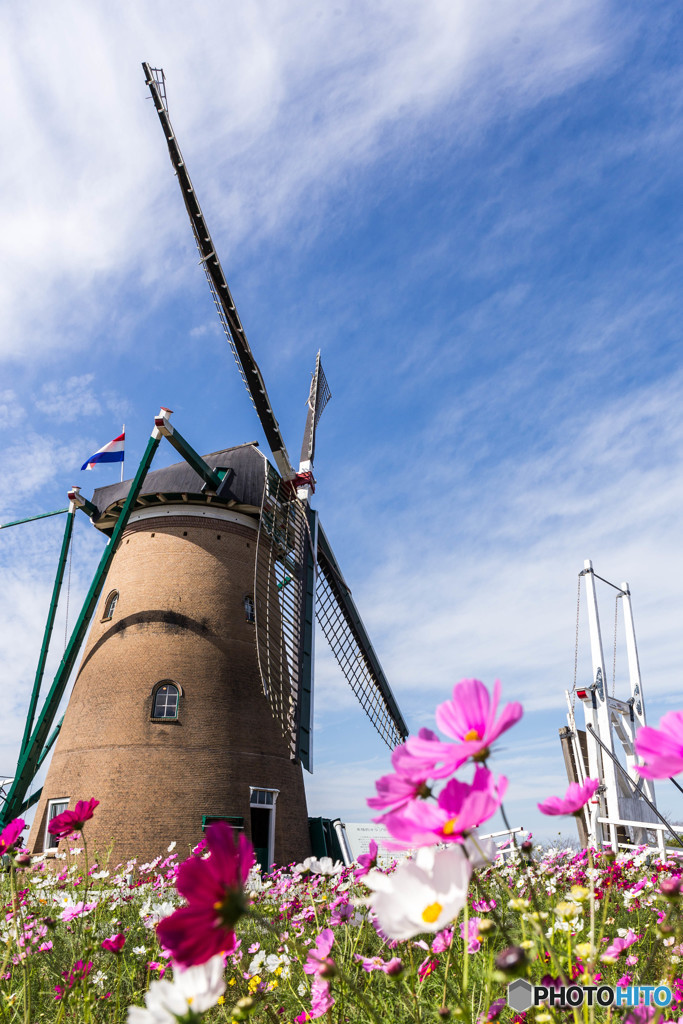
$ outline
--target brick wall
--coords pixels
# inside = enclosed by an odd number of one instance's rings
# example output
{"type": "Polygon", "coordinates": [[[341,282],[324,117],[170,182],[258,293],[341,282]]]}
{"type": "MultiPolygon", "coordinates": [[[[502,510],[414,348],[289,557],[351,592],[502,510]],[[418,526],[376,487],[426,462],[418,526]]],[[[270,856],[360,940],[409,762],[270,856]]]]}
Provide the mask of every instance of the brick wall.
{"type": "Polygon", "coordinates": [[[253,625],[247,621],[243,601],[253,590],[256,530],[226,521],[188,516],[165,516],[132,523],[123,536],[105,583],[43,790],[29,842],[34,851],[42,848],[49,799],[100,799],[95,817],[86,825],[88,840],[100,853],[113,842],[112,864],[134,857],[149,861],[176,839],[181,858],[201,837],[202,815],[228,815],[243,817],[248,834],[250,825],[249,786],[280,789],[276,807],[275,858],[279,864],[302,858],[310,853],[302,769],[290,761],[287,745],[274,721],[262,689],[257,664],[253,625]],[[178,721],[152,721],[153,687],[162,680],[173,680],[181,690],[178,721]],[[114,589],[120,594],[111,620],[102,621],[106,600],[114,589]]]}

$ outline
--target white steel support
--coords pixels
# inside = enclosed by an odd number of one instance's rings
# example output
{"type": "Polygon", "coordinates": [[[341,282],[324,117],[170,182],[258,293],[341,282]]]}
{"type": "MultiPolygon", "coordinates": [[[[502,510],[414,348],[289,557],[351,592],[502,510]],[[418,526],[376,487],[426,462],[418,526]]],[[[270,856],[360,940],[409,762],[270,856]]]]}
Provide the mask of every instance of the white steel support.
{"type": "MultiPolygon", "coordinates": [[[[591,725],[597,735],[610,752],[614,752],[605,674],[605,667],[592,562],[586,559],[584,566],[588,612],[593,684],[592,701],[584,703],[586,726],[591,725]]],[[[601,800],[604,804],[603,816],[614,819],[620,818],[615,764],[603,752],[590,734],[591,730],[586,728],[591,777],[598,777],[606,788],[606,792],[601,800]]],[[[610,840],[616,850],[616,830],[610,826],[610,840]]]]}

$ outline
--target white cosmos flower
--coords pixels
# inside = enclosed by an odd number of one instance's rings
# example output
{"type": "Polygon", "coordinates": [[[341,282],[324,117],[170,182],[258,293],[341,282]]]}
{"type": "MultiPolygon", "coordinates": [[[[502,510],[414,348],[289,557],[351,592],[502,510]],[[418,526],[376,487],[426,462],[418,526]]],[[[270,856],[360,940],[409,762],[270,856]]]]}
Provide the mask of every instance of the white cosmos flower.
{"type": "Polygon", "coordinates": [[[225,992],[223,957],[218,954],[205,963],[183,970],[177,966],[174,969],[174,982],[163,980],[152,981],[145,997],[146,1008],[131,1005],[128,1009],[127,1024],[177,1024],[178,1018],[186,1017],[189,1011],[200,1014],[216,1005],[219,999],[225,992]]]}
{"type": "Polygon", "coordinates": [[[413,861],[403,861],[391,875],[375,869],[369,872],[362,881],[374,892],[366,902],[372,908],[384,933],[391,939],[403,940],[425,932],[438,932],[455,919],[465,902],[472,866],[460,846],[454,846],[449,849],[439,850],[435,847],[420,847],[413,861]]]}
{"type": "Polygon", "coordinates": [[[295,865],[293,870],[295,875],[306,874],[312,873],[327,876],[332,876],[343,872],[343,864],[339,861],[333,862],[331,858],[327,856],[323,856],[322,858],[308,857],[302,863],[295,865]]]}

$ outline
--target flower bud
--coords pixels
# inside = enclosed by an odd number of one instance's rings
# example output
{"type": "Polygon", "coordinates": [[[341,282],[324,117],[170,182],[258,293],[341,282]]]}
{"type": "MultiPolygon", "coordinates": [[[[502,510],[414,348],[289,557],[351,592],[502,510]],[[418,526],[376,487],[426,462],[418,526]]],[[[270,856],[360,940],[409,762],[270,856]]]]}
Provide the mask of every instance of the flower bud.
{"type": "Polygon", "coordinates": [[[404,972],[404,967],[402,961],[397,958],[392,958],[388,963],[386,969],[386,974],[390,977],[399,978],[404,972]]]}
{"type": "Polygon", "coordinates": [[[320,971],[319,972],[319,976],[324,979],[327,980],[337,977],[339,973],[335,962],[330,958],[326,958],[320,971]]]}
{"type": "Polygon", "coordinates": [[[496,958],[495,963],[495,967],[502,972],[506,974],[511,974],[519,972],[526,962],[526,953],[520,946],[510,946],[503,950],[496,958]]]}
{"type": "Polygon", "coordinates": [[[681,892],[681,877],[669,877],[661,880],[659,886],[661,895],[670,900],[674,900],[678,898],[681,892]]]}
{"type": "Polygon", "coordinates": [[[448,1019],[451,1015],[451,1010],[447,1006],[443,1005],[438,1010],[438,1014],[440,1018],[444,1020],[448,1019]]]}

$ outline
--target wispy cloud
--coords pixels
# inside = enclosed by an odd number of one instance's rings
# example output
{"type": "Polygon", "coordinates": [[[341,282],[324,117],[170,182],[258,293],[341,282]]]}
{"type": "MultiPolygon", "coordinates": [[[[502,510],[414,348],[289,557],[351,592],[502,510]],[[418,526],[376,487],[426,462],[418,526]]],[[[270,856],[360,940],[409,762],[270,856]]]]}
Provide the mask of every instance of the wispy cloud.
{"type": "Polygon", "coordinates": [[[180,4],[118,4],[115,12],[62,0],[36,17],[9,7],[0,15],[4,137],[13,141],[6,151],[5,183],[0,204],[7,271],[0,285],[0,316],[4,353],[19,361],[40,352],[55,358],[103,330],[123,336],[120,289],[124,281],[167,289],[180,270],[168,262],[172,240],[189,241],[179,205],[169,218],[160,216],[173,182],[138,65],[143,58],[166,66],[171,107],[198,167],[213,166],[214,174],[196,182],[212,208],[219,235],[228,231],[233,245],[298,224],[298,232],[318,232],[322,208],[328,212],[329,189],[352,170],[395,151],[405,157],[419,142],[425,119],[436,114],[465,139],[510,107],[527,107],[572,85],[605,61],[610,50],[600,32],[604,6],[581,0],[561,0],[550,7],[528,0],[511,7],[505,3],[382,3],[371,10],[347,4],[312,9],[304,2],[229,9],[216,1],[204,6],[201,19],[180,4]]]}

